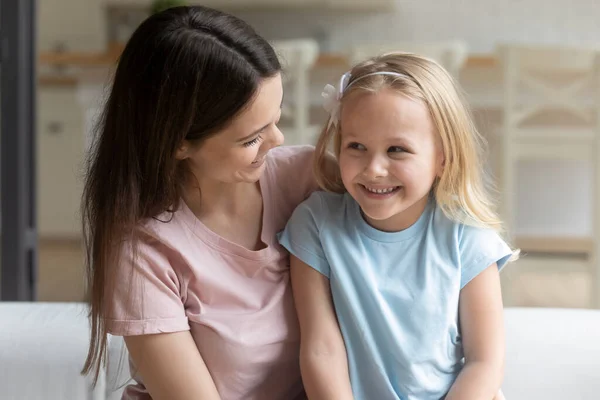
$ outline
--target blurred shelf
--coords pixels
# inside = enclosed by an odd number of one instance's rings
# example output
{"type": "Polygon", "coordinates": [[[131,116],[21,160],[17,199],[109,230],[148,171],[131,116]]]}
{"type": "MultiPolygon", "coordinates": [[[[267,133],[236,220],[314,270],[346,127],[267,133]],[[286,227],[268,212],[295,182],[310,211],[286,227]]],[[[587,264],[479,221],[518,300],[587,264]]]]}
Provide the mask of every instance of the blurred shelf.
{"type": "Polygon", "coordinates": [[[48,75],[38,75],[38,84],[42,86],[75,86],[79,81],[78,77],[71,75],[60,76],[48,75]]]}
{"type": "MultiPolygon", "coordinates": [[[[317,59],[315,66],[317,68],[329,68],[348,67],[349,63],[346,56],[340,53],[321,53],[317,59]]],[[[497,60],[493,54],[470,54],[466,61],[465,67],[479,67],[492,68],[496,66],[497,60]]]]}
{"type": "Polygon", "coordinates": [[[38,62],[43,65],[56,67],[65,66],[92,67],[101,67],[113,65],[117,60],[122,51],[125,46],[113,44],[109,46],[108,50],[104,52],[41,52],[38,57],[38,62]]]}
{"type": "MultiPolygon", "coordinates": [[[[57,53],[55,52],[41,52],[38,59],[41,64],[52,66],[59,66],[70,65],[82,67],[88,67],[111,66],[116,62],[123,49],[123,45],[117,44],[112,44],[106,52],[100,53],[70,52],[57,53]]],[[[323,52],[318,57],[315,63],[315,68],[343,68],[349,66],[347,58],[343,53],[333,53],[323,52]]],[[[493,54],[472,54],[467,58],[466,67],[494,67],[497,61],[493,54]]]]}
{"type": "Polygon", "coordinates": [[[588,256],[592,254],[593,248],[593,238],[589,237],[561,237],[553,236],[549,237],[535,236],[518,236],[515,240],[515,246],[521,249],[522,253],[538,253],[552,255],[583,255],[588,256]]]}

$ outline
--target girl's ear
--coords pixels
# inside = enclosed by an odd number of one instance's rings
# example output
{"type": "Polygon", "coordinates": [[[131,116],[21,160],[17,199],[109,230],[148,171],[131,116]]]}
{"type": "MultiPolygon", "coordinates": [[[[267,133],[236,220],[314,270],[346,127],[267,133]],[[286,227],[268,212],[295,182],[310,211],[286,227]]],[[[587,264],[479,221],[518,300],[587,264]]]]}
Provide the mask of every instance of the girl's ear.
{"type": "Polygon", "coordinates": [[[442,173],[444,169],[446,163],[446,159],[443,150],[440,148],[438,151],[436,159],[436,175],[441,178],[442,173]]]}
{"type": "Polygon", "coordinates": [[[179,148],[177,150],[175,157],[180,161],[190,157],[190,149],[191,147],[189,141],[185,140],[181,143],[181,144],[179,148]]]}

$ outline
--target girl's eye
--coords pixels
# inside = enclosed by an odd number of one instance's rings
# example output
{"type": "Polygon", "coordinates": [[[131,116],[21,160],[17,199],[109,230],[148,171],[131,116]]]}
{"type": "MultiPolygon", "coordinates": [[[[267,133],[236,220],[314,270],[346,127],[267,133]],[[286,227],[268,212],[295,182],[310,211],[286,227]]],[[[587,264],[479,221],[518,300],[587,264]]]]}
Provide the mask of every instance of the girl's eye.
{"type": "Polygon", "coordinates": [[[397,153],[406,152],[408,151],[404,148],[397,146],[392,146],[388,148],[388,152],[393,153],[397,153]]]}
{"type": "Polygon", "coordinates": [[[257,144],[261,141],[262,141],[262,135],[261,137],[260,135],[255,138],[247,142],[243,143],[244,148],[245,147],[249,147],[253,146],[257,144]]]}
{"type": "Polygon", "coordinates": [[[364,150],[364,146],[359,143],[353,142],[352,142],[348,144],[348,148],[351,149],[360,150],[364,150]]]}

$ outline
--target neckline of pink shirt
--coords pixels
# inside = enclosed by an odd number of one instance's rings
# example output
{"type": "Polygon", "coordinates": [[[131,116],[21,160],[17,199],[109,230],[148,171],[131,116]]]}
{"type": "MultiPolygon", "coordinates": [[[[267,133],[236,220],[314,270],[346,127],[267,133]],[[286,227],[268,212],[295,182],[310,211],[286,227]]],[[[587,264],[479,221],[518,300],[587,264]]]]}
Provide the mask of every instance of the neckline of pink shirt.
{"type": "Polygon", "coordinates": [[[274,246],[275,236],[276,232],[272,232],[273,228],[271,209],[271,194],[269,170],[270,168],[270,161],[267,157],[267,164],[259,183],[263,199],[263,211],[261,239],[268,246],[258,251],[251,250],[228,240],[215,233],[203,224],[190,209],[183,199],[180,199],[180,206],[175,215],[181,212],[181,217],[186,226],[198,237],[205,243],[219,251],[228,254],[256,261],[266,261],[277,258],[279,255],[274,246]]]}

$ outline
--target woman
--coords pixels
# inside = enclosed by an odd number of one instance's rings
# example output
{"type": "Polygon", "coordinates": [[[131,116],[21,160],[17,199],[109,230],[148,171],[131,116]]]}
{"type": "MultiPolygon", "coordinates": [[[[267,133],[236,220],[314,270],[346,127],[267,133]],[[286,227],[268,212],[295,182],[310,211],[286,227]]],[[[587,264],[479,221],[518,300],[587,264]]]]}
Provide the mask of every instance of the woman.
{"type": "Polygon", "coordinates": [[[288,252],[277,243],[276,233],[282,229],[295,207],[317,187],[311,175],[312,147],[275,148],[284,142],[277,125],[281,112],[282,95],[281,67],[271,46],[245,23],[232,16],[203,7],[177,7],[149,17],[132,35],[119,61],[88,168],[83,201],[83,216],[90,292],[92,340],[84,372],[97,371],[106,351],[106,334],[124,335],[137,383],[125,389],[125,399],[292,399],[303,395],[299,366],[299,334],[289,281],[288,252]]]}

